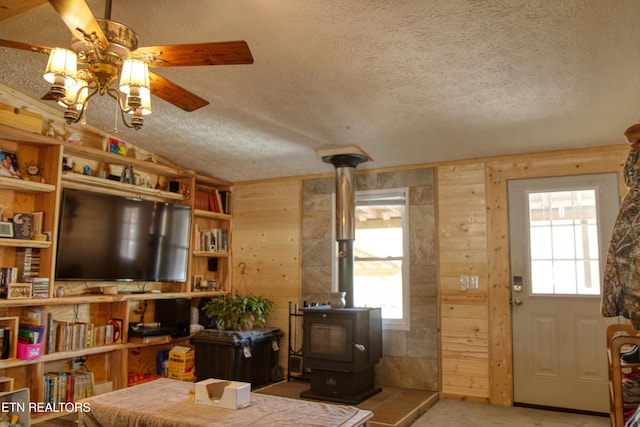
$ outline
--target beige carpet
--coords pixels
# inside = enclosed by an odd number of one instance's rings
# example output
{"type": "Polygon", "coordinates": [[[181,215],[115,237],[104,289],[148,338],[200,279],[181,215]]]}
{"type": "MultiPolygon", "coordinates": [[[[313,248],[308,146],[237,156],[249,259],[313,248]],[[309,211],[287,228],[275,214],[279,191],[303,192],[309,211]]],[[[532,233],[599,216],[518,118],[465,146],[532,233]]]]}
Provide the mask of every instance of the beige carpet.
{"type": "Polygon", "coordinates": [[[506,407],[455,400],[440,400],[424,414],[413,423],[410,427],[491,427],[495,426],[524,427],[610,427],[609,417],[591,416],[518,407],[506,407]]]}

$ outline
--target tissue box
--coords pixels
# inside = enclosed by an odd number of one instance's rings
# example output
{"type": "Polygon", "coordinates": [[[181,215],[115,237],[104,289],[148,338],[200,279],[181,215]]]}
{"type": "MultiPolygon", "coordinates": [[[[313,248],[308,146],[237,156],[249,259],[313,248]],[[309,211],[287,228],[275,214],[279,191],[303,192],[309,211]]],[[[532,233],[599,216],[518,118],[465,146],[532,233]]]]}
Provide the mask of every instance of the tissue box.
{"type": "Polygon", "coordinates": [[[250,405],[250,393],[251,387],[250,383],[223,380],[219,379],[208,379],[196,383],[196,403],[200,404],[231,409],[240,409],[250,405]]]}

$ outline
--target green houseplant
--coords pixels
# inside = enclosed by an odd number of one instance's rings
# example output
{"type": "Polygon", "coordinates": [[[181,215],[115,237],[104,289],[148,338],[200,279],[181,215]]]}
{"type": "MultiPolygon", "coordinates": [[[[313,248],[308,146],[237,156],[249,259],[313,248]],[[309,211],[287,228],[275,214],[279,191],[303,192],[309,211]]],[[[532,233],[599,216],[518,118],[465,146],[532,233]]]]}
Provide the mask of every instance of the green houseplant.
{"type": "Polygon", "coordinates": [[[223,330],[251,330],[254,326],[261,327],[266,324],[267,317],[273,309],[274,305],[273,301],[267,298],[258,296],[251,294],[242,295],[236,291],[236,293],[214,298],[204,305],[203,312],[209,317],[215,320],[218,329],[223,330]]]}

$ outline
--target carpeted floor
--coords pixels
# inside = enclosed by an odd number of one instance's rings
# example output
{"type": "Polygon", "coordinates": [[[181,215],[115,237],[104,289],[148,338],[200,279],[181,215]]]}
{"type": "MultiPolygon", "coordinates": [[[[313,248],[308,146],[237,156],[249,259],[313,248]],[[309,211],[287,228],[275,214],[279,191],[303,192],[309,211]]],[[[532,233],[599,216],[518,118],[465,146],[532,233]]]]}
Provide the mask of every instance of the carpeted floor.
{"type": "Polygon", "coordinates": [[[610,421],[608,417],[583,415],[518,407],[506,407],[456,400],[440,400],[412,423],[410,427],[466,427],[470,426],[479,427],[509,426],[526,427],[610,427],[610,421]]]}

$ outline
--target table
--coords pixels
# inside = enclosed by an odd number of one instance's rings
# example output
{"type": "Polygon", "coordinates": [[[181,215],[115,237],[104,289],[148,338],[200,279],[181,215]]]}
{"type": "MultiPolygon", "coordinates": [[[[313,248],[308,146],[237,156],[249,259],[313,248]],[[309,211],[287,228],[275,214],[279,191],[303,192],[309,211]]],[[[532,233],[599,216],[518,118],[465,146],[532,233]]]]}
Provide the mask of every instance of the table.
{"type": "Polygon", "coordinates": [[[79,413],[80,426],[88,427],[115,426],[173,427],[184,426],[202,427],[231,426],[270,426],[349,427],[364,426],[373,416],[372,412],[349,406],[251,393],[251,406],[237,410],[214,407],[195,403],[189,400],[189,390],[194,388],[196,384],[165,378],[92,397],[85,400],[90,406],[90,411],[79,413]]]}

